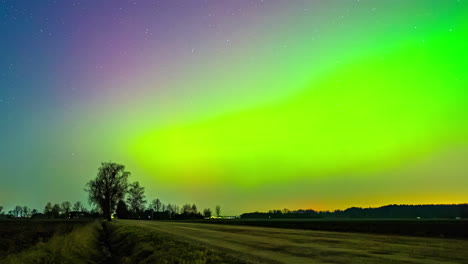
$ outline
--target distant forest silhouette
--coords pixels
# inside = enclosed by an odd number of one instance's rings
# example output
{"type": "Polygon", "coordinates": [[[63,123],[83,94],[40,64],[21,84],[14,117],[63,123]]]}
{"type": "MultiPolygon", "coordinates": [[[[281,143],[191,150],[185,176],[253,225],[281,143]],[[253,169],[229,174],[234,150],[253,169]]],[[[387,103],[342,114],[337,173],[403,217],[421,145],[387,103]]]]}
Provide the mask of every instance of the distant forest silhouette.
{"type": "MultiPolygon", "coordinates": [[[[174,204],[163,204],[159,198],[154,199],[147,205],[144,186],[140,186],[139,182],[128,183],[129,172],[125,171],[125,166],[116,163],[104,162],[99,169],[96,178],[86,183],[85,190],[89,195],[89,201],[93,208],[88,211],[79,200],[73,205],[67,201],[58,204],[47,203],[42,212],[35,209],[31,210],[28,206],[16,206],[5,214],[1,205],[0,208],[0,218],[31,218],[36,219],[45,218],[66,219],[103,217],[109,221],[113,218],[126,219],[169,220],[223,218],[221,214],[221,208],[218,204],[215,209],[215,218],[210,208],[206,208],[200,211],[196,205],[187,203],[181,206],[174,204]]],[[[317,211],[310,209],[292,211],[288,209],[278,210],[271,210],[267,212],[255,212],[240,214],[241,219],[271,219],[314,218],[366,218],[373,219],[378,218],[425,219],[432,218],[451,219],[468,218],[468,204],[440,205],[389,205],[376,208],[367,208],[353,207],[345,210],[327,211],[317,211]]]]}
{"type": "Polygon", "coordinates": [[[261,212],[243,213],[240,217],[244,219],[254,218],[257,219],[276,219],[299,218],[383,218],[438,218],[446,218],[451,219],[464,218],[468,218],[468,204],[458,204],[446,205],[442,204],[422,205],[388,205],[376,208],[368,208],[352,207],[345,210],[337,210],[332,212],[328,211],[302,210],[303,209],[292,211],[287,209],[279,210],[271,210],[268,212],[261,212]]]}

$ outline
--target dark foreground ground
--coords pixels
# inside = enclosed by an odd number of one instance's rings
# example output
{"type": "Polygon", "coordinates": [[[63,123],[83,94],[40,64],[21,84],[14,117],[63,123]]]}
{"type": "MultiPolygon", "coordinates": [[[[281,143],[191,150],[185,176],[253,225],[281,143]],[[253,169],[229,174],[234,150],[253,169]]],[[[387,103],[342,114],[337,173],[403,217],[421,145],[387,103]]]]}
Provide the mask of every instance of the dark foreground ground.
{"type": "Polygon", "coordinates": [[[98,221],[0,221],[0,263],[298,263],[423,263],[468,263],[468,239],[433,238],[408,236],[303,230],[227,224],[212,224],[183,222],[120,220],[109,223],[98,221]]]}
{"type": "Polygon", "coordinates": [[[327,219],[319,218],[317,219],[247,219],[198,221],[191,221],[198,223],[208,223],[228,225],[267,227],[295,229],[346,232],[386,234],[427,237],[454,238],[468,239],[468,220],[464,219],[459,220],[449,219],[394,219],[390,220],[386,219],[327,219]]]}

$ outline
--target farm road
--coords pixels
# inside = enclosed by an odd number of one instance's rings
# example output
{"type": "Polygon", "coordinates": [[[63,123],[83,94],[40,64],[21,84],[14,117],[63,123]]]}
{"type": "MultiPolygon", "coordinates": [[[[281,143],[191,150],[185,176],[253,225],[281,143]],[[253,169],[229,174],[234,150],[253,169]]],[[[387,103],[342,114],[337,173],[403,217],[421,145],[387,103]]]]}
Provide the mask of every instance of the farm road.
{"type": "Polygon", "coordinates": [[[468,263],[468,241],[464,240],[429,238],[361,234],[353,233],[343,233],[320,231],[312,231],[256,227],[178,222],[119,220],[119,223],[133,225],[168,234],[177,239],[193,241],[211,248],[220,250],[251,262],[262,263],[399,263],[468,263]]]}

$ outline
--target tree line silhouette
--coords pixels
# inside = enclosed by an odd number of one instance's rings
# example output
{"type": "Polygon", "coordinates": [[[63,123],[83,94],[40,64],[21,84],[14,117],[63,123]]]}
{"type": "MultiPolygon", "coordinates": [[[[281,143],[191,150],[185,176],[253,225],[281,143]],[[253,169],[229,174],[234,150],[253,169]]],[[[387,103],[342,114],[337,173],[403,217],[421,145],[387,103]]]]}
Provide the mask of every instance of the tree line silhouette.
{"type": "MultiPolygon", "coordinates": [[[[89,202],[97,206],[102,214],[108,221],[112,221],[112,216],[123,219],[196,219],[209,218],[212,216],[211,209],[207,208],[200,212],[195,204],[186,204],[180,207],[174,204],[163,204],[159,198],[155,199],[146,207],[147,202],[144,187],[137,182],[129,183],[128,180],[131,172],[126,171],[124,165],[110,162],[104,162],[98,170],[98,173],[95,179],[91,180],[86,184],[85,189],[89,195],[89,202]]],[[[217,215],[220,216],[220,207],[217,205],[217,215]]]]}
{"type": "Polygon", "coordinates": [[[46,204],[42,212],[35,209],[31,209],[27,206],[22,206],[18,205],[16,206],[5,214],[1,205],[0,208],[0,216],[6,216],[12,218],[73,218],[72,215],[83,215],[90,216],[97,213],[95,210],[88,211],[79,200],[72,206],[70,202],[66,201],[59,204],[52,204],[50,201],[46,204]]]}
{"type": "MultiPolygon", "coordinates": [[[[10,218],[66,218],[70,219],[75,218],[86,218],[103,216],[109,221],[114,217],[122,219],[200,219],[212,217],[212,212],[210,208],[205,208],[200,212],[195,204],[185,204],[181,206],[174,204],[163,204],[159,198],[153,200],[147,205],[145,193],[145,188],[138,182],[128,183],[128,178],[131,174],[126,171],[124,166],[116,163],[107,162],[102,164],[95,179],[91,180],[86,184],[85,189],[89,195],[89,203],[94,206],[90,211],[79,201],[72,205],[70,202],[66,201],[59,204],[53,204],[49,201],[45,206],[43,212],[36,210],[31,210],[26,206],[17,206],[5,215],[10,218]]],[[[221,215],[221,207],[218,205],[215,210],[218,217],[221,215]]],[[[0,206],[0,216],[5,216],[2,211],[3,207],[0,206]]]]}
{"type": "Polygon", "coordinates": [[[377,218],[416,218],[444,218],[449,219],[468,218],[468,204],[439,205],[435,204],[429,205],[388,205],[376,208],[368,208],[352,207],[345,210],[326,211],[304,210],[301,209],[292,211],[287,209],[279,210],[271,210],[268,212],[258,212],[244,213],[239,217],[246,219],[250,218],[265,219],[276,219],[299,218],[370,218],[368,219],[377,218]]]}
{"type": "MultiPolygon", "coordinates": [[[[26,206],[17,206],[5,215],[10,218],[78,218],[97,217],[102,216],[111,222],[112,216],[123,219],[197,219],[210,218],[212,215],[211,209],[207,208],[200,212],[195,204],[187,204],[180,206],[173,204],[163,204],[159,198],[155,199],[147,206],[144,187],[140,186],[139,182],[128,183],[128,178],[131,174],[125,170],[125,166],[116,163],[106,162],[101,164],[95,179],[91,180],[86,184],[85,189],[89,195],[89,203],[94,206],[89,212],[80,201],[76,202],[73,206],[67,201],[60,203],[53,204],[49,202],[46,204],[42,213],[35,209],[31,210],[26,206]]],[[[220,206],[216,206],[216,211],[218,218],[221,213],[220,206]]],[[[0,215],[5,216],[2,205],[0,207],[0,215]]]]}
{"type": "MultiPolygon", "coordinates": [[[[31,210],[28,206],[16,206],[5,215],[0,205],[0,217],[19,218],[77,218],[98,217],[102,216],[109,221],[114,217],[122,219],[157,219],[162,220],[171,219],[175,220],[184,219],[196,219],[211,218],[213,214],[210,208],[199,210],[195,204],[185,204],[181,206],[174,204],[164,204],[158,197],[147,204],[145,189],[138,181],[131,183],[127,182],[131,172],[126,171],[124,165],[110,162],[103,162],[99,168],[96,178],[89,181],[84,187],[89,196],[89,203],[94,206],[89,210],[79,201],[72,205],[68,200],[59,204],[46,203],[42,213],[35,209],[31,210]]],[[[325,211],[317,211],[310,209],[305,210],[301,209],[292,211],[287,209],[279,210],[271,210],[267,212],[258,212],[244,213],[240,217],[246,219],[252,218],[261,219],[315,218],[436,218],[468,218],[468,204],[438,205],[398,205],[394,204],[375,208],[368,208],[352,207],[345,210],[325,211]]],[[[218,204],[215,209],[215,215],[219,218],[221,214],[221,208],[218,204]]]]}

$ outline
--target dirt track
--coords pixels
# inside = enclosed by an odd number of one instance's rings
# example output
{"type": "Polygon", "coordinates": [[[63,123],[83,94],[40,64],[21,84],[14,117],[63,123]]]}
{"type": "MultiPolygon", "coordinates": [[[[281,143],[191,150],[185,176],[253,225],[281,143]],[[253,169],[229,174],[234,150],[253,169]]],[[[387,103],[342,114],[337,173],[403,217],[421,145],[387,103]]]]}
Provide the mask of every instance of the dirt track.
{"type": "Polygon", "coordinates": [[[468,263],[468,241],[464,240],[426,238],[343,233],[254,227],[176,222],[150,221],[130,221],[120,220],[121,223],[143,227],[172,235],[176,239],[193,241],[205,245],[210,248],[221,250],[254,262],[275,263],[408,263],[468,263]]]}

